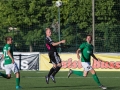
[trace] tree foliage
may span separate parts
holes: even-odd
[[[40,48],[44,48],[45,28],[49,27],[53,30],[53,34],[55,34],[51,37],[56,41],[58,41],[58,7],[55,6],[55,0],[1,0],[0,3],[0,42],[4,43],[3,42],[3,38],[6,36],[11,35],[14,37],[16,46],[19,50],[23,51],[25,51],[20,49],[25,46],[25,45],[29,45],[30,47],[30,51],[34,51],[35,44],[36,46]],[[92,0],[66,0],[68,2],[64,2],[65,0],[63,0],[63,5],[60,8],[60,13],[61,39],[66,39],[67,43],[65,44],[68,46],[67,50],[75,51],[78,47],[80,43],[82,43],[85,39],[86,34],[92,34]],[[120,51],[119,46],[119,42],[117,45],[118,47],[114,48],[115,44],[119,39],[120,29],[119,31],[120,25],[119,27],[120,19],[119,17],[120,13],[120,4],[119,0],[95,0],[95,39],[96,51],[106,51],[111,52]],[[9,31],[9,27],[17,28],[17,31],[13,30],[15,31],[7,32]],[[105,50],[101,49],[103,48],[107,48]],[[37,43],[40,42],[42,43]],[[99,47],[101,46],[102,48]]]

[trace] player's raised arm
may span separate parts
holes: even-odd
[[[52,45],[55,46],[56,46],[62,43],[65,43],[65,40],[62,40],[58,42],[53,42]]]

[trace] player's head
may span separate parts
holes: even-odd
[[[6,43],[8,44],[12,44],[13,40],[11,36],[7,36],[5,39]]]
[[[90,43],[92,42],[92,36],[91,35],[87,35],[86,40],[89,44]]]
[[[47,37],[51,36],[51,32],[50,28],[46,28],[46,35]]]

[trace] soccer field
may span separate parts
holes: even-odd
[[[21,85],[23,88],[23,90],[101,90],[98,86],[94,81],[90,73],[88,76],[88,77],[85,78],[74,75],[70,75],[72,76],[69,78],[67,78],[67,73],[69,72],[65,72],[61,71],[56,75],[56,83],[53,83],[51,79],[50,80],[49,84],[46,84],[45,79],[45,74],[46,76],[48,72],[38,71],[21,71]],[[97,72],[97,74],[102,84],[108,87],[108,89],[106,90],[120,90],[120,72]],[[12,74],[12,78],[9,80],[5,79],[1,77],[0,78],[0,90],[15,90],[15,76],[16,75]]]

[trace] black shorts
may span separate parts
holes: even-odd
[[[56,64],[61,63],[61,61],[60,57],[57,52],[49,52],[49,54],[48,54],[50,59],[50,63]]]

